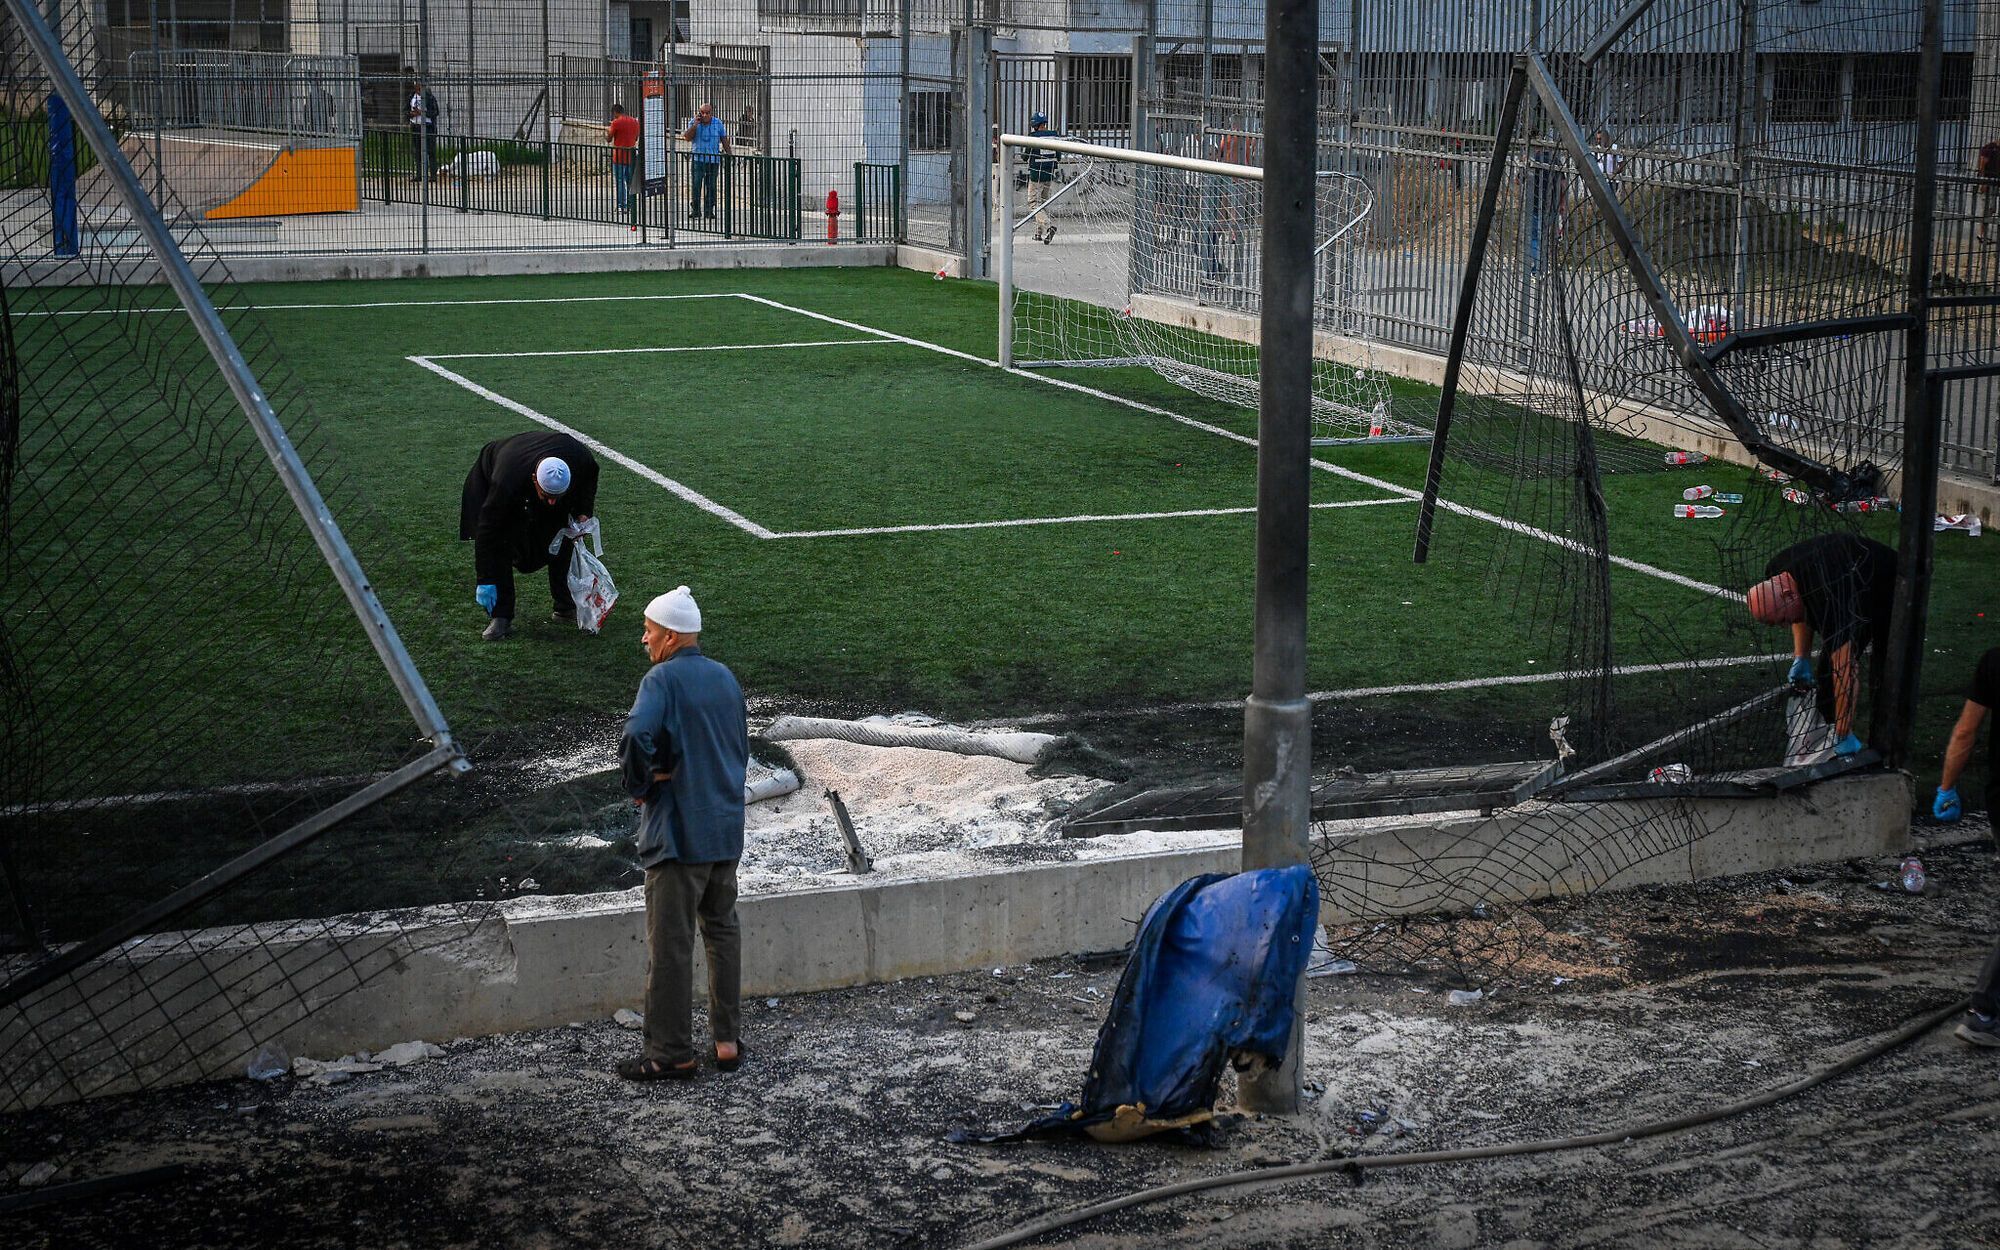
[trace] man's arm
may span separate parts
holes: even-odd
[[[665,699],[658,681],[642,680],[620,743],[621,779],[627,794],[636,802],[643,802],[649,797],[666,769],[669,745],[662,729]]]
[[[691,123],[685,131],[680,134],[681,140],[692,142],[695,132],[695,126]]]
[[[1989,712],[1988,707],[1968,698],[1964,704],[1959,718],[1952,731],[1945,753],[1939,786],[1940,790],[1951,791],[1956,789],[1956,783],[1969,762],[1974,749],[1979,731]]]
[[[722,151],[726,154],[733,154],[733,141],[731,136],[726,128],[722,128],[720,144]]]

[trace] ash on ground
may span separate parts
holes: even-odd
[[[338,1248],[640,1245],[956,1248],[1043,1215],[1148,1187],[1283,1164],[1502,1144],[1615,1130],[1740,1100],[1819,1070],[1964,993],[1993,942],[2000,867],[1983,843],[1923,850],[1931,885],[1921,897],[1886,888],[1895,860],[1864,860],[1604,896],[1574,959],[1483,983],[1478,1001],[1454,1006],[1446,979],[1356,972],[1309,981],[1305,1030],[1309,1100],[1300,1115],[1247,1120],[1203,1148],[1164,1140],[1117,1146],[1071,1140],[988,1147],[947,1142],[951,1128],[1018,1125],[1079,1091],[1120,960],[1067,960],[745,1003],[743,1070],[682,1084],[631,1085],[610,1073],[637,1038],[607,1019],[529,1033],[444,1042],[444,1056],[322,1087],[291,1080],[225,1082],[10,1116],[0,1137],[0,1182],[73,1181],[171,1163],[191,1168],[183,1181],[13,1215],[9,1245]],[[1136,1208],[1035,1243],[1107,1248],[1508,1247],[1904,1247],[1925,1250],[1991,1245],[2000,1220],[2000,1055],[1955,1041],[1947,1026],[1787,1101],[1685,1132],[1575,1151],[1442,1165],[1215,1191]]]

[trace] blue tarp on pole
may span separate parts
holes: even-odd
[[[1100,1032],[1081,1098],[1013,1133],[983,1138],[959,1134],[960,1139],[993,1141],[1071,1131],[1117,1140],[1209,1118],[1224,1062],[1259,1056],[1275,1066],[1285,1056],[1295,1024],[1294,987],[1310,955],[1319,902],[1316,881],[1308,865],[1232,874],[1206,874],[1178,885],[1149,908]]]

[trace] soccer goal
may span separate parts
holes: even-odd
[[[1002,135],[1001,226],[996,232],[1002,362],[1009,367],[1143,366],[1202,396],[1255,409],[1258,401],[1259,350],[1254,340],[1260,305],[1262,250],[1262,172],[1261,168],[1028,136]],[[1428,438],[1426,431],[1392,413],[1391,390],[1376,366],[1360,313],[1360,247],[1374,200],[1368,183],[1350,174],[1325,170],[1316,181],[1314,412],[1317,444]]]

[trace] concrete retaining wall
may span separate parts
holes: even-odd
[[[1682,414],[1671,414],[1642,405],[1613,402],[1612,407],[1628,432],[1639,438],[1682,449],[1700,451],[1719,461],[1748,465],[1756,461],[1724,426]],[[1316,330],[1313,353],[1319,358],[1372,367],[1395,376],[1442,387],[1447,358],[1412,349],[1356,340]],[[1235,341],[1254,343],[1259,339],[1259,320],[1255,314],[1196,306],[1177,300],[1142,295],[1133,297],[1133,315]],[[1986,527],[2000,524],[2000,485],[1943,471],[1939,476],[1939,512],[1950,514],[1976,513]],[[1483,364],[1478,372],[1487,377],[1517,379],[1521,377]],[[1886,478],[1885,492],[1894,496],[1900,493],[1899,475],[1892,472]]]
[[[327,255],[229,256],[226,261],[231,281],[240,283],[621,272],[665,272],[713,269],[757,269],[850,266],[886,266],[896,263],[896,247],[887,244],[790,246],[764,244],[747,246],[653,247],[521,251],[348,253]],[[111,272],[104,266],[52,260],[0,267],[0,280],[9,285],[92,285],[112,281],[122,285],[155,285],[164,281],[151,259],[135,259]]]
[[[9,1101],[33,1105],[239,1073],[255,1046],[275,1036],[294,1054],[326,1058],[415,1038],[430,1040],[552,1026],[638,1005],[646,963],[642,900],[632,891],[159,935],[137,943],[0,1021],[0,1055],[8,1056]],[[1352,919],[1364,902],[1343,883],[1368,880],[1366,913],[1462,911],[1477,903],[1713,876],[1900,852],[1908,841],[1909,779],[1888,774],[1839,779],[1797,794],[1766,799],[1528,807],[1481,819],[1454,819],[1346,834],[1327,842],[1325,922]],[[953,972],[1122,946],[1153,899],[1197,873],[1234,871],[1239,854],[1232,836],[1200,848],[1020,866],[933,880],[869,880],[742,899],[745,996],[775,995]],[[1486,868],[1440,889],[1437,877],[1469,862]]]

